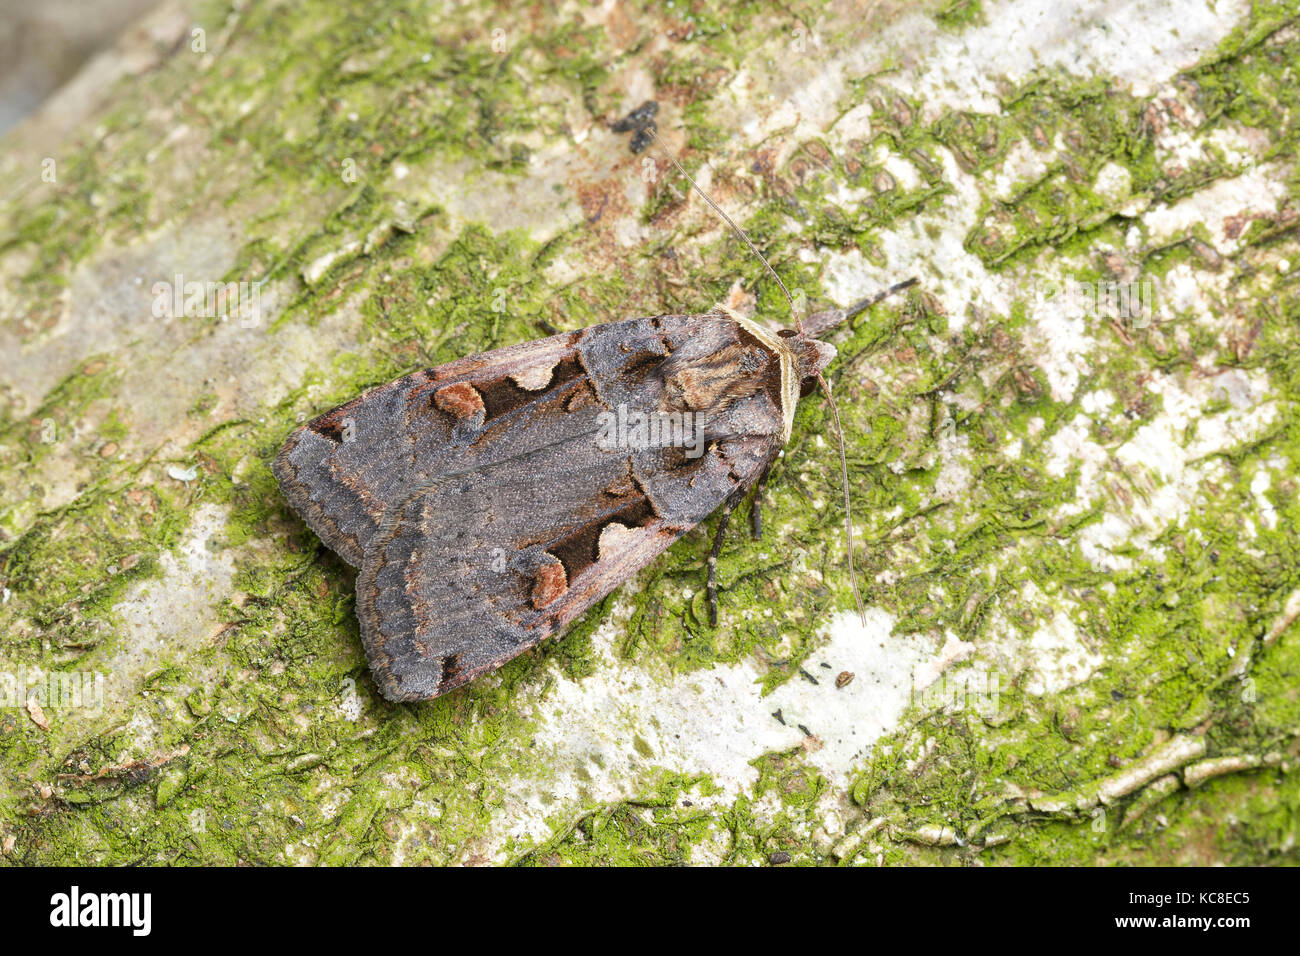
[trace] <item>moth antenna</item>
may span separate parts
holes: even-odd
[[[818,372],[816,377],[828,400],[834,421],[841,469],[841,480],[844,502],[844,513],[848,566],[850,581],[857,609],[863,626],[867,627],[864,603],[861,596],[854,564],[854,546],[849,478],[843,432],[837,406],[829,385],[822,373]],[[908,278],[859,302],[845,310],[837,310],[827,313],[819,313],[810,320],[809,336],[815,338],[837,325],[854,317],[889,296],[917,285],[917,278]]]
[[[808,338],[821,338],[832,330],[856,317],[884,299],[888,297],[917,285],[920,281],[914,277],[897,283],[858,302],[845,309],[833,309],[816,313],[810,316],[802,329]]]
[[[690,185],[729,226],[763,264],[769,273],[775,280],[790,306],[791,314],[801,332],[802,326],[799,316],[795,314],[795,306],[793,298],[780,277],[767,260],[751,241],[747,235],[721,207],[699,187],[676,158],[665,142],[661,138],[652,124],[645,128],[651,133],[671,163]]]
[[[854,562],[854,545],[848,469],[842,429],[837,407],[829,386],[823,375],[819,372],[816,377],[827,397],[835,425],[841,470],[841,479],[844,502],[844,515],[849,576],[857,610],[864,629],[868,626],[863,601],[859,589]]]
[[[919,280],[913,277],[897,283],[857,303],[845,310],[845,321],[850,320],[886,298],[917,285]]]
[[[837,406],[828,383],[819,371],[816,377],[827,397],[835,425],[841,470],[841,482],[843,490],[848,567],[851,586],[859,616],[865,629],[867,625],[864,603],[860,593],[854,561],[854,545],[848,468],[842,428]],[[728,225],[762,263],[774,280],[787,300],[798,331],[804,332],[802,321],[796,313],[793,297],[778,274],[742,229],[694,180],[680,163],[652,124],[644,128],[649,131],[671,163],[689,184]],[[895,285],[847,309],[842,316],[837,315],[834,324],[850,319],[888,296],[916,285],[918,280],[911,278]],[[824,328],[811,333],[814,338]]]

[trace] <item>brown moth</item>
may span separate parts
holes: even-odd
[[[274,461],[273,470],[290,505],[329,548],[358,569],[356,609],[367,657],[381,693],[392,701],[426,701],[454,689],[556,634],[720,507],[724,509],[707,565],[710,618],[716,624],[716,561],[730,511],[754,488],[753,523],[758,534],[761,484],[789,436],[799,399],[811,390],[837,352],[819,337],[890,293],[914,284],[911,279],[848,309],[816,313],[795,329],[775,331],[722,307],[703,315],[664,315],[613,322],[487,352],[410,374],[363,394],[294,430]],[[644,123],[627,127],[658,138],[643,106]]]

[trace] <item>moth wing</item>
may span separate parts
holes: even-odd
[[[589,428],[600,400],[612,407],[621,402],[649,408],[647,388],[658,387],[643,374],[647,363],[661,362],[687,340],[725,338],[731,320],[694,316],[661,316],[626,320],[496,350],[413,373],[367,392],[303,425],[292,433],[271,466],[292,508],[330,549],[357,568],[383,521],[386,509],[448,472],[514,458]]]
[[[517,380],[533,386],[550,372],[540,388],[515,387],[524,394],[520,405],[547,394],[555,371],[564,379],[575,355],[570,334],[500,349],[455,362],[418,371],[371,390],[299,427],[292,433],[273,462],[273,471],[290,505],[326,545],[351,564],[360,567],[367,543],[379,528],[385,509],[392,501],[405,499],[414,476],[430,463],[430,450],[454,448],[457,429],[468,411],[473,418],[473,400],[469,392],[443,391],[447,386],[469,381],[501,383],[502,391]]]
[[[383,695],[394,701],[427,700],[438,696],[499,665],[559,631],[654,558],[727,499],[751,486],[779,449],[779,421],[770,416],[770,434],[739,434],[713,441],[699,459],[685,459],[680,448],[652,449],[634,453],[601,450],[588,434],[541,449],[523,459],[492,464],[475,471],[442,478],[416,492],[390,514],[366,554],[357,581],[357,611],[369,662]]]

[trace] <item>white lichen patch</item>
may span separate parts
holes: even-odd
[[[906,67],[882,73],[882,81],[923,102],[926,121],[934,121],[948,111],[1001,112],[1002,83],[1021,81],[1038,69],[1058,67],[1080,76],[1111,75],[1138,96],[1147,95],[1227,35],[1249,8],[1242,2],[1228,8],[1198,0],[1177,4],[1176,11],[1164,4],[1127,3],[1120,17],[1110,4],[1021,0],[988,7],[986,24],[953,34],[920,14],[904,17],[843,58],[844,76],[872,72],[889,50],[909,49]],[[964,244],[989,187],[962,172],[945,151],[944,178],[955,189],[934,213],[921,213],[882,237],[885,265],[868,265],[857,252],[828,257],[825,281],[830,297],[845,304],[906,274],[919,274],[928,290],[945,302],[953,328],[961,328],[966,303],[975,303],[1002,312],[1015,291],[1005,279],[992,277]],[[1082,329],[1059,318],[1044,321],[1042,338],[1054,361],[1044,364],[1057,400],[1068,400],[1079,371]],[[1006,199],[1023,183],[1036,181],[1047,169],[1053,153],[1018,143],[992,175],[992,193]],[[861,106],[837,121],[827,137],[836,149],[872,131],[870,111]],[[1128,170],[1110,163],[1101,170],[1096,185],[1099,194],[1119,204],[1127,198],[1130,186]],[[796,117],[804,127],[829,110],[843,91],[822,84],[816,88],[827,100],[801,97]],[[755,122],[747,134],[753,142],[764,139],[782,125],[774,115],[765,125]],[[839,71],[825,70],[818,75],[839,75]]]
[[[1061,610],[1055,610],[1047,624],[1037,629],[1029,641],[1021,658],[1028,666],[1029,676],[1023,687],[1031,694],[1039,695],[1058,692],[1083,682],[1103,663],[1103,658],[1087,649],[1072,619]]]
[[[1073,620],[1079,611],[1074,603],[1059,596],[1045,594],[1030,581],[1023,587],[1019,598],[1024,607],[1039,616],[1040,623],[1028,628],[1020,628],[1011,622],[1001,607],[994,609],[983,637],[976,642],[980,659],[998,671],[1021,678],[1023,689],[1037,696],[1062,691],[1086,681],[1104,662],[1104,658],[1092,648],[1086,635]]]
[[[749,762],[764,752],[797,747],[803,735],[793,726],[782,726],[760,695],[761,672],[751,660],[672,678],[618,660],[612,652],[619,629],[607,622],[594,636],[602,664],[596,673],[582,681],[558,679],[533,713],[538,729],[529,754],[539,771],[535,777],[526,773],[501,789],[506,804],[500,836],[537,841],[550,833],[549,819],[569,808],[627,798],[638,793],[660,770],[706,774],[732,798],[753,784],[758,774]]]
[[[968,303],[1004,314],[1009,311],[1017,292],[1015,280],[990,274],[980,259],[966,248],[966,237],[978,222],[984,196],[978,180],[962,171],[951,154],[944,150],[944,178],[955,188],[938,202],[896,226],[881,232],[878,238],[883,263],[869,262],[857,248],[846,252],[804,252],[804,258],[824,263],[823,283],[831,300],[846,304],[908,276],[916,276],[926,290],[943,302],[952,330],[960,330],[966,321]]]
[[[1027,138],[1015,142],[997,168],[986,173],[986,178],[990,181],[992,194],[1001,200],[1006,201],[1025,183],[1038,181],[1048,172],[1053,153],[1036,148]]]
[[[950,435],[944,434],[939,439],[940,470],[934,485],[934,495],[937,501],[959,501],[971,484],[972,476],[967,463],[970,457],[970,441],[968,436],[957,434]]]
[[[751,660],[683,675],[665,675],[618,659],[613,653],[621,628],[607,621],[595,634],[602,664],[595,674],[576,682],[559,676],[530,714],[537,728],[526,757],[530,770],[499,786],[502,808],[492,841],[499,856],[509,838],[526,843],[548,837],[556,820],[585,806],[631,798],[652,785],[659,773],[704,774],[722,791],[710,797],[691,797],[700,806],[726,805],[750,789],[759,777],[752,761],[761,754],[804,746],[806,760],[838,788],[843,788],[877,739],[892,731],[914,697],[918,680],[930,683],[946,666],[969,655],[970,648],[957,640],[896,635],[894,618],[882,609],[868,609],[866,629],[853,611],[839,613],[825,626],[822,645],[797,676],[763,697],[760,670]],[[616,621],[629,610],[623,605],[610,619]]]
[[[805,757],[837,787],[845,786],[850,775],[875,742],[894,728],[916,693],[916,674],[927,675],[953,658],[953,649],[936,637],[895,634],[896,619],[879,608],[868,608],[865,628],[855,612],[845,611],[834,615],[826,630],[826,644],[810,657],[805,669],[817,682],[801,676],[784,683],[763,702],[780,711],[787,725],[803,725],[822,743]],[[841,687],[836,679],[845,672],[853,678]]]
[[[1113,206],[1119,206],[1130,196],[1132,184],[1132,176],[1127,168],[1113,162],[1105,164],[1099,171],[1094,186],[1095,192]]]
[[[1261,468],[1251,480],[1250,491],[1254,497],[1258,508],[1258,516],[1261,523],[1267,530],[1276,530],[1278,523],[1278,515],[1275,505],[1268,495],[1273,483],[1273,472],[1267,468]],[[1285,474],[1289,473],[1287,468],[1277,468],[1280,473]]]
[[[1213,377],[1199,377],[1182,382],[1162,373],[1152,374],[1147,387],[1164,400],[1161,412],[1137,429],[1130,439],[1113,449],[1106,449],[1087,436],[1087,419],[1079,416],[1048,439],[1048,474],[1064,474],[1064,468],[1079,465],[1075,500],[1061,507],[1061,515],[1078,513],[1100,498],[1107,503],[1102,519],[1082,529],[1077,538],[1083,554],[1099,569],[1119,570],[1133,567],[1131,558],[1113,553],[1126,545],[1145,547],[1171,524],[1184,522],[1197,506],[1205,482],[1222,474],[1223,466],[1214,456],[1257,439],[1277,417],[1276,405],[1264,399],[1268,392],[1267,376],[1261,371],[1232,370]],[[1211,415],[1203,411],[1211,401],[1226,398],[1232,407]]]
[[[132,700],[143,678],[195,651],[214,635],[220,625],[217,610],[221,602],[233,595],[234,557],[232,550],[213,547],[213,541],[224,532],[228,510],[212,503],[197,507],[191,525],[175,550],[159,555],[160,576],[133,585],[113,609],[119,638],[101,665],[107,673],[109,707],[120,707]],[[147,713],[149,708],[137,708],[139,714]]]
[[[1079,77],[1107,75],[1130,87],[1136,95],[1148,95],[1176,71],[1193,65],[1230,32],[1249,10],[1248,3],[1199,0],[1178,3],[1102,2],[1086,0],[1016,0],[986,5],[986,23],[952,34],[919,15],[902,19],[885,32],[897,35],[881,39],[913,53],[919,66],[890,78],[909,94],[920,98],[933,118],[949,110],[999,111],[1001,102],[998,78],[1019,82],[1039,70],[1059,68]]]
[[[609,176],[609,165],[580,170],[575,166],[571,144],[556,140],[541,146],[530,155],[528,177],[522,178],[479,169],[477,161],[465,159],[449,164],[436,156],[421,164],[409,163],[406,176],[392,184],[412,209],[436,204],[447,212],[446,228],[453,235],[470,223],[484,224],[496,230],[526,229],[535,241],[543,242],[583,221],[583,213],[567,185],[578,173],[586,177]],[[620,142],[607,130],[596,130],[583,149],[605,158],[621,157]],[[634,175],[627,180],[644,195],[645,188]]]
[[[1231,178],[1218,180],[1171,205],[1160,205],[1145,212],[1141,218],[1149,233],[1148,241],[1156,246],[1192,233],[1197,225],[1204,225],[1211,242],[1220,254],[1231,254],[1237,251],[1238,243],[1235,236],[1225,229],[1226,221],[1233,217],[1248,219],[1252,216],[1273,213],[1286,194],[1285,179],[1274,164],[1267,163]]]
[[[131,246],[106,248],[79,265],[72,274],[58,322],[35,338],[28,338],[20,327],[7,323],[0,326],[0,377],[33,403],[94,354],[115,353],[142,342],[165,350],[193,334],[193,328],[183,328],[184,321],[161,320],[153,314],[155,302],[181,277],[183,283],[217,281],[231,268],[240,235],[236,224],[217,216],[190,222],[185,228],[167,227]],[[167,263],[165,273],[158,269],[158,263]]]

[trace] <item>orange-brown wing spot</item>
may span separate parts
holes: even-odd
[[[479,381],[477,385],[486,408],[486,420],[490,421],[535,401],[538,397],[539,389],[520,387],[517,374],[490,381]],[[544,388],[556,389],[575,379],[585,376],[586,372],[576,354],[557,363],[550,371],[550,376]]]
[[[433,393],[433,404],[439,409],[451,414],[461,421],[480,419],[486,412],[483,398],[475,387],[469,383],[461,382],[444,386]]]
[[[538,571],[535,578],[531,596],[531,602],[534,609],[540,610],[552,603],[568,590],[568,578],[562,563],[557,560],[552,563],[545,564]]]

